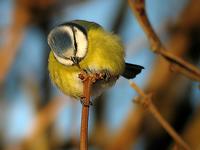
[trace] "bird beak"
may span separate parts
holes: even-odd
[[[80,66],[79,65],[80,60],[81,62],[81,58],[74,56],[69,59],[74,63],[74,65]]]

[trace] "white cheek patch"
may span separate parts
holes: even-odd
[[[77,51],[76,56],[82,58],[86,55],[87,51],[88,43],[86,35],[80,30],[76,27],[74,27],[75,31],[75,37],[77,45]]]
[[[56,59],[62,64],[69,66],[73,65],[73,62],[71,60],[62,58],[62,57],[57,56],[59,55],[55,55],[57,54],[53,52]]]

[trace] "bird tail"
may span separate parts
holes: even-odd
[[[122,75],[124,77],[128,79],[130,79],[135,78],[137,74],[139,74],[142,70],[143,68],[144,70],[144,67],[139,65],[127,63],[125,63],[125,69]]]

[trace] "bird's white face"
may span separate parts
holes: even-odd
[[[88,44],[86,29],[85,31],[84,28],[79,25],[73,24],[65,24],[55,28],[49,33],[48,38],[48,43],[50,47],[53,52],[56,59],[61,63],[68,66],[72,65],[77,64],[84,58],[87,52]]]

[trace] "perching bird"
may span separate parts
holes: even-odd
[[[120,75],[128,79],[134,78],[138,73],[140,73],[143,67],[138,65],[126,63],[124,59],[125,55],[124,49],[123,45],[118,36],[108,32],[103,29],[99,24],[92,22],[81,20],[76,20],[59,25],[51,30],[48,36],[48,43],[51,49],[49,57],[49,62],[48,67],[51,79],[63,93],[77,99],[83,97],[83,84],[79,76],[79,75],[83,70],[89,73],[97,72],[98,73],[105,73],[105,80],[97,81],[92,87],[91,96],[95,97],[100,95],[103,91],[114,84]]]

